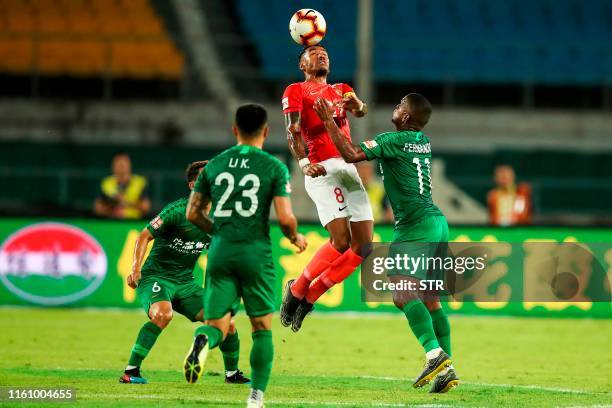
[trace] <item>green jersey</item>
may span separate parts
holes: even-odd
[[[211,159],[199,176],[193,190],[201,193],[212,200],[211,215],[214,221],[213,235],[231,241],[269,240],[269,218],[270,208],[273,198],[277,196],[288,196],[290,192],[290,181],[288,169],[284,163],[259,148],[247,145],[238,145],[228,149]]]
[[[203,249],[208,248],[211,238],[209,234],[203,232],[186,219],[186,210],[188,199],[182,198],[166,206],[147,226],[154,238],[154,242],[151,251],[142,268],[142,277],[159,277],[180,284],[194,281],[193,270]]]
[[[426,216],[438,216],[442,215],[441,211],[433,204],[431,193],[432,188],[431,177],[431,147],[429,138],[421,132],[409,131],[381,133],[373,140],[364,141],[360,145],[368,160],[380,159],[384,185],[396,220],[395,227],[410,226],[418,222]]]

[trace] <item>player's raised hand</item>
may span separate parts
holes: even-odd
[[[141,278],[141,274],[140,270],[135,270],[126,278],[128,286],[132,288],[132,289],[136,289]]]
[[[307,243],[306,239],[303,234],[297,233],[295,237],[291,242],[292,244],[298,248],[297,252],[298,254],[303,252],[307,247]]]
[[[302,170],[305,175],[309,176],[315,178],[313,177],[325,176],[327,173],[325,167],[320,164],[314,163],[310,163],[302,167]]]
[[[319,117],[323,122],[333,119],[333,114],[334,112],[328,103],[325,99],[318,97],[313,106],[313,108]]]
[[[344,109],[353,112],[360,111],[363,107],[364,103],[357,97],[355,93],[351,92],[344,96],[342,100],[341,105]]]

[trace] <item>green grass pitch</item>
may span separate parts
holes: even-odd
[[[306,320],[299,335],[281,327],[276,316],[274,331],[276,357],[271,381],[266,396],[266,406],[308,407],[319,406],[339,407],[466,406],[612,406],[612,320],[537,319],[501,317],[451,317],[455,364],[463,384],[446,395],[430,395],[425,389],[413,390],[410,381],[421,371],[423,356],[402,315],[360,315],[344,316],[315,313]],[[143,371],[150,385],[126,385],[117,383],[137,332],[146,317],[140,311],[2,308],[0,315],[0,386],[41,387],[75,387],[78,405],[103,407],[168,406],[243,406],[249,387],[223,384],[221,355],[217,349],[210,353],[206,368],[207,373],[196,385],[188,385],[182,377],[181,364],[190,342],[195,325],[178,315],[160,338],[144,364]],[[240,314],[237,320],[241,341],[241,368],[249,374],[248,357],[251,341],[247,318]],[[37,405],[18,403],[12,406],[29,407]]]

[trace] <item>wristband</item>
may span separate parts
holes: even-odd
[[[310,164],[310,160],[307,158],[303,158],[301,159],[300,159],[298,163],[299,163],[300,168],[302,168]]]

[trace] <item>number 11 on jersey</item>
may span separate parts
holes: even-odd
[[[421,160],[417,157],[414,157],[412,161],[416,166],[418,178],[419,186],[419,193],[424,195],[425,187],[423,179],[424,178],[423,173],[423,169],[421,164]],[[430,159],[426,158],[423,160],[426,166],[426,170],[428,179],[429,193],[431,193],[432,185],[431,178],[431,174]]]

